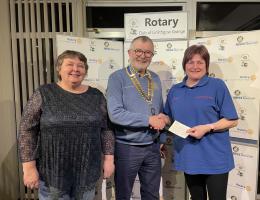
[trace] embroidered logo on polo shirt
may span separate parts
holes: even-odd
[[[209,96],[196,96],[195,99],[211,99],[209,100],[215,99],[213,97]]]

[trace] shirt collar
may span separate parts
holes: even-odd
[[[141,75],[135,68],[130,65],[127,67],[129,67],[129,71],[135,72],[134,73],[134,74],[140,77],[149,77],[149,73],[148,70],[146,70],[144,75]],[[130,69],[131,67],[131,71]]]
[[[206,85],[208,83],[209,79],[208,75],[204,75],[199,81],[196,85],[192,86],[192,88],[199,87]],[[179,87],[189,87],[186,85],[186,81],[188,77],[187,78],[187,74],[183,79],[183,80],[179,85]]]

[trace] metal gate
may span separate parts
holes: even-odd
[[[16,108],[16,122],[20,122],[21,113],[23,108],[26,104],[27,100],[32,94],[34,90],[43,84],[52,82],[56,80],[56,72],[54,66],[57,55],[56,54],[56,34],[77,35],[84,36],[85,16],[85,0],[10,0],[10,18],[12,53],[15,98]],[[23,178],[21,167],[20,168],[20,199],[37,199],[37,192],[24,187],[22,176]]]

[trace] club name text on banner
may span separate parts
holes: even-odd
[[[187,12],[154,12],[152,13],[137,13],[125,14],[124,19],[125,37],[125,41],[130,41],[136,37],[143,35],[147,36],[154,40],[159,39],[164,39],[168,40],[177,39],[187,39]]]

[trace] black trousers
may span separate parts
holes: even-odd
[[[226,196],[228,177],[228,173],[220,174],[213,174],[207,175],[209,174],[203,175],[205,174],[192,175],[184,173],[187,186],[188,186],[191,196],[191,200],[207,200],[207,193],[209,197],[209,200],[226,200]]]
[[[159,200],[159,191],[161,171],[160,145],[159,143],[155,144],[140,146],[136,146],[124,144],[116,143],[115,148],[115,182],[116,196],[116,200],[130,200],[133,186],[137,173],[140,181],[140,191],[142,200]]]

